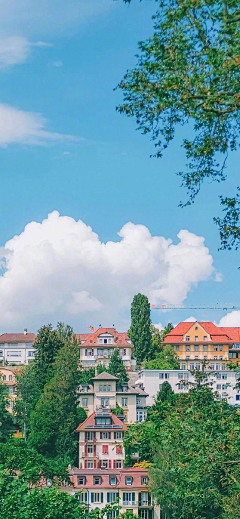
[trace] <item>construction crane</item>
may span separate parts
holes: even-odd
[[[240,304],[224,303],[219,303],[197,304],[187,304],[186,306],[183,304],[175,304],[167,303],[165,304],[151,304],[151,310],[187,310],[185,309],[192,310],[199,309],[210,310],[208,309],[215,310],[240,310]]]

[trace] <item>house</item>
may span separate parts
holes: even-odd
[[[73,468],[69,470],[70,479],[75,487],[72,493],[81,490],[80,498],[82,502],[88,506],[90,510],[96,508],[104,508],[107,504],[111,504],[119,500],[119,504],[121,508],[121,512],[125,512],[130,509],[134,514],[143,519],[159,519],[160,515],[159,511],[159,507],[154,507],[148,487],[148,473],[146,469],[138,467],[121,469],[89,469],[91,470]],[[108,519],[118,516],[118,511],[110,513]]]
[[[5,333],[0,336],[0,362],[4,365],[10,364],[13,365],[25,364],[29,364],[34,358],[35,353],[34,344],[36,337],[35,333],[28,333],[26,328],[23,333]]]
[[[19,373],[19,369],[17,368],[4,366],[0,366],[0,370],[1,382],[2,382],[7,386],[8,390],[8,403],[7,410],[11,413],[12,413],[14,402],[16,398],[17,394],[17,382],[16,377]]]
[[[106,372],[103,372],[92,379],[92,384],[82,384],[79,389],[79,405],[84,408],[88,416],[95,412],[103,409],[108,410],[114,409],[118,406],[123,409],[124,418],[127,423],[133,423],[137,421],[143,421],[146,416],[146,399],[147,395],[145,391],[138,387],[133,387],[126,383],[127,384],[119,385],[118,378]]]
[[[200,369],[200,361],[204,360],[208,363],[210,368],[217,371],[226,369],[229,361],[238,364],[238,358],[240,362],[240,328],[218,327],[211,322],[180,322],[165,338],[163,343],[172,345],[180,362],[181,369]]]
[[[139,372],[139,377],[136,383],[147,392],[147,405],[153,405],[158,392],[161,390],[162,384],[166,381],[171,385],[172,389],[175,393],[183,393],[188,391],[191,386],[187,386],[187,382],[194,382],[194,376],[187,370],[157,370],[159,369],[152,370],[144,369]],[[239,374],[231,370],[223,370],[215,372],[208,371],[207,373],[210,375],[209,380],[212,389],[216,394],[219,400],[226,398],[230,405],[240,405],[240,391],[236,387],[236,383],[239,378]]]
[[[96,366],[97,364],[101,364],[106,367],[108,367],[110,359],[115,349],[118,348],[121,359],[122,358],[124,366],[129,370],[131,369],[131,354],[133,346],[127,333],[120,333],[114,328],[100,328],[97,330],[90,326],[91,333],[83,334],[74,334],[79,343],[80,353],[80,361],[83,367],[87,367]]]

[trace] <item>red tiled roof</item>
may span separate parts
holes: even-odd
[[[206,332],[211,338],[211,342],[216,343],[233,343],[233,338],[230,332],[231,328],[221,328],[217,326],[211,322],[200,322],[196,321]],[[187,333],[187,331],[196,323],[192,322],[181,322],[164,338],[164,343],[172,344],[179,343],[183,341],[183,335]]]
[[[222,327],[218,329],[222,331],[222,332],[226,334],[236,343],[240,343],[240,327]]]
[[[0,336],[0,343],[27,343],[29,342],[34,343],[36,336],[34,333],[26,333],[28,334],[20,333],[5,333],[1,335]]]
[[[96,413],[94,412],[82,423],[80,424],[76,430],[77,431],[83,431],[87,428],[88,430],[90,427],[94,427],[95,429],[95,419]],[[115,415],[111,413],[109,413],[112,419],[112,425],[114,425],[119,426],[122,430],[126,431],[127,429],[126,425]],[[107,427],[104,427],[104,430],[107,430]],[[111,429],[111,426],[109,426],[109,429]]]
[[[127,333],[125,332],[119,332],[114,328],[99,328],[99,329],[93,332],[94,333],[80,334],[75,334],[76,339],[80,341],[85,341],[84,343],[84,347],[88,346],[91,347],[96,344],[99,344],[98,339],[99,335],[107,333],[111,335],[115,338],[115,342],[110,346],[133,346],[127,341],[131,341]]]

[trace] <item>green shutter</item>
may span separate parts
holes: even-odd
[[[85,503],[87,503],[88,499],[88,495],[86,491],[85,493]]]
[[[135,492],[132,492],[132,501],[135,501]]]
[[[111,493],[107,492],[107,503],[111,502],[110,501],[110,494]]]
[[[101,503],[103,503],[103,492],[101,492]]]
[[[94,503],[94,494],[95,493],[91,492],[91,503]]]

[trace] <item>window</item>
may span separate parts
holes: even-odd
[[[210,366],[210,369],[214,370],[215,366],[213,363],[210,363],[209,368]]]
[[[145,419],[145,412],[142,410],[137,410],[137,421],[139,422],[143,422]]]
[[[222,374],[222,379],[227,380],[227,374]]]
[[[235,352],[229,352],[229,358],[237,358],[237,353]]]
[[[223,370],[225,370],[225,363],[222,363],[221,368]]]
[[[12,375],[9,375],[9,381],[12,381]]]
[[[6,375],[3,375],[2,378],[3,381],[6,381]]]
[[[7,351],[7,356],[10,357],[21,357],[21,351]]]
[[[115,463],[116,468],[121,469],[122,467],[122,460],[116,460]]]
[[[128,476],[126,477],[125,478],[125,484],[128,485],[132,485],[133,479],[133,478]]]
[[[82,385],[82,390],[83,392],[87,392],[88,390],[88,385]]]
[[[189,379],[189,373],[184,373],[183,376],[184,381],[185,380]]]
[[[203,345],[203,349],[204,351],[208,351],[208,345]]]
[[[89,454],[93,454],[93,445],[88,445],[87,448],[87,453]]]
[[[142,492],[140,493],[139,494],[139,506],[149,506],[151,502],[150,500],[150,496],[149,496],[148,492]]]
[[[199,356],[195,356],[195,358],[194,356],[195,360],[198,360]]]
[[[223,384],[222,387],[223,390],[227,389],[227,385],[225,384]]]
[[[204,336],[204,341],[207,341],[207,336]]]
[[[113,503],[118,497],[118,492],[107,492],[107,503]]]
[[[106,398],[102,397],[101,400],[101,406],[104,407],[108,407],[109,405],[109,398]]]
[[[220,363],[216,363],[216,371],[219,371],[221,368],[221,364]]]
[[[16,393],[16,388],[13,386],[9,386],[8,389],[9,394],[13,394]]]
[[[186,369],[186,364],[181,364],[181,369],[184,370]]]
[[[190,345],[186,345],[186,351],[190,351]]]
[[[148,476],[141,476],[141,484],[144,485],[148,484]]]
[[[109,464],[108,460],[102,460],[101,465],[102,468],[107,469],[110,467],[108,466]]]
[[[176,351],[179,351],[179,345],[176,345]]]
[[[179,390],[182,390],[184,388],[183,384],[179,383],[178,386]]]
[[[118,431],[116,432],[114,432],[114,439],[121,439],[122,437],[122,432]]]
[[[189,360],[190,358],[190,356],[186,356],[186,360]]]
[[[221,374],[219,373],[217,373],[216,377],[217,379],[221,379]]]
[[[85,440],[88,441],[93,441],[93,432],[86,432],[85,435]]]
[[[214,356],[214,360],[218,360],[218,356]]]
[[[101,503],[99,502],[103,503],[103,492],[91,492],[91,502],[94,503]]]
[[[87,463],[87,468],[90,469],[94,468],[94,465],[93,460],[88,460]]]
[[[198,352],[199,350],[199,346],[197,345],[195,345],[195,352]]]
[[[28,351],[28,357],[34,357],[35,356],[35,352],[33,351]]]
[[[110,476],[109,479],[109,484],[112,485],[116,485],[117,483],[117,477],[115,476]]]
[[[111,392],[111,385],[103,384],[105,385],[100,384],[99,387],[99,391],[102,392]]]
[[[169,373],[165,373],[165,379],[169,379]]]
[[[111,432],[110,432],[102,431],[104,432],[100,432],[100,439],[111,439]]]
[[[111,425],[112,423],[111,417],[102,417],[99,416],[95,417],[95,424],[98,425]]]
[[[159,384],[159,392],[162,388],[162,384]]]
[[[214,351],[218,351],[218,346],[216,345],[214,345]]]
[[[217,390],[220,390],[221,388],[221,384],[217,384],[216,387]]]
[[[219,345],[219,351],[223,351],[223,345]]]
[[[198,342],[198,336],[195,336],[195,342]]]
[[[81,486],[86,484],[86,477],[84,476],[78,476],[77,479],[78,485],[79,485]]]
[[[190,340],[190,336],[186,336],[186,341],[189,342]]]
[[[159,373],[159,379],[163,379],[164,377],[164,373]]]
[[[178,379],[181,380],[182,380],[183,376],[183,374],[182,373],[178,373]]]
[[[236,400],[239,401],[240,399],[240,395],[238,395],[240,394],[236,395]]]
[[[3,350],[0,350],[0,356],[3,356]]]
[[[199,330],[198,329],[197,325],[195,328],[195,331]]]
[[[207,356],[205,354],[204,356],[204,360],[207,360]]]
[[[221,360],[223,360],[223,356],[219,356],[219,360],[223,361]]]
[[[101,476],[94,476],[93,481],[94,485],[101,485],[102,480]]]
[[[135,492],[123,492],[123,505],[133,505],[137,504],[135,502]]]
[[[124,398],[126,397],[122,398],[122,407],[127,407],[128,403],[128,398]]]
[[[196,365],[196,369],[199,370],[200,370],[200,364],[197,363]]]
[[[190,364],[190,370],[193,371],[194,369],[194,364]]]
[[[83,407],[87,407],[88,405],[88,398],[82,398],[82,405]]]
[[[116,454],[122,454],[122,445],[117,445],[116,448]]]
[[[88,493],[86,492],[81,492],[79,496],[79,499],[81,503],[86,504],[88,503]]]
[[[102,453],[104,454],[108,454],[108,445],[103,445],[102,448]]]
[[[148,508],[146,509],[142,508],[142,509],[140,508],[138,512],[138,517],[139,515],[140,519],[152,519],[153,517],[153,510]]]

